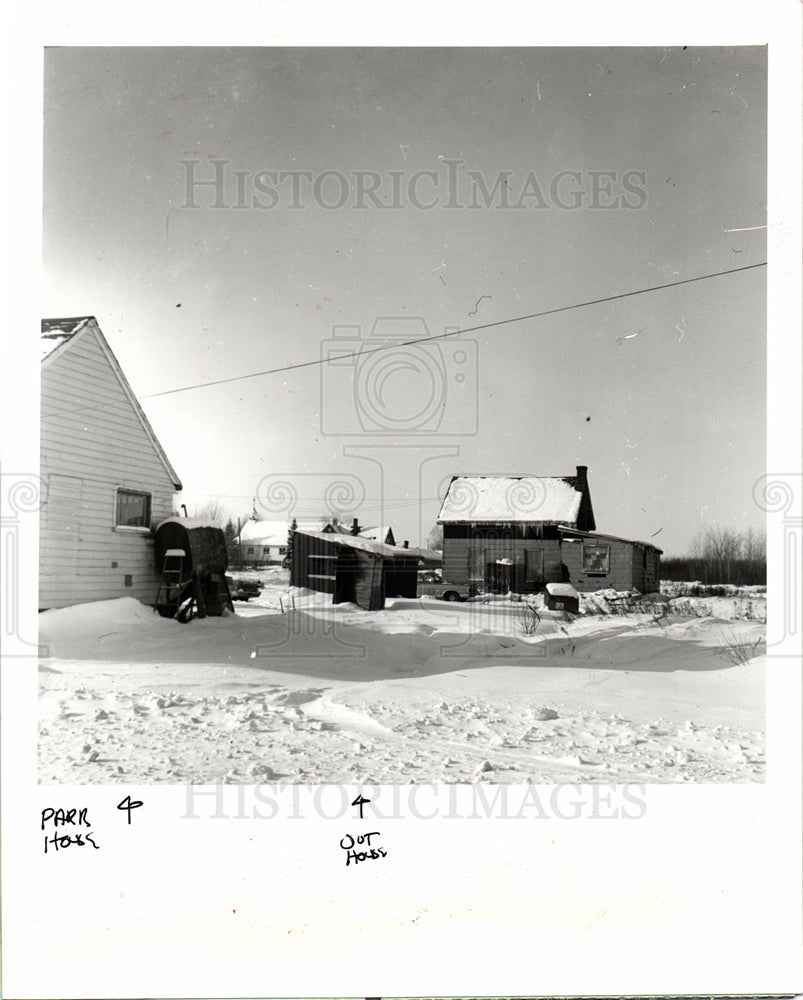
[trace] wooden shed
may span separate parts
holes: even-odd
[[[295,531],[293,535],[293,556],[290,579],[290,585],[332,594],[333,603],[353,603],[367,610],[382,610],[386,597],[417,597],[418,550],[394,546],[361,537],[330,532]]]
[[[181,483],[93,316],[42,320],[41,406],[40,463],[42,486],[40,518],[40,576],[39,607],[44,609],[127,596],[152,604],[159,584],[151,526],[172,515]]]

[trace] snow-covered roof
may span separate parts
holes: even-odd
[[[94,315],[64,318],[45,318],[41,320],[41,362],[43,371],[57,362],[62,353],[61,348],[93,333],[98,344],[115,374],[124,393],[127,397],[145,433],[159,457],[176,491],[182,491],[182,485],[151,425],[140,403],[128,382],[117,359],[105,338]],[[41,418],[45,419],[50,415],[43,413]]]
[[[577,521],[583,493],[562,477],[504,476],[458,476],[453,479],[445,496],[438,519],[439,523],[474,522],[546,522],[571,524]]]
[[[41,361],[47,357],[81,330],[93,317],[76,317],[57,319],[42,319],[41,324]]]
[[[309,531],[298,529],[300,534],[324,540],[329,542],[386,557],[412,557],[418,559],[432,558],[432,554],[429,550],[388,545],[382,542],[365,538],[361,536],[347,535],[334,532]]]
[[[382,526],[369,527],[363,528],[360,532],[360,536],[364,538],[385,542],[387,541],[388,537],[394,538],[392,528],[388,525],[380,525]]]

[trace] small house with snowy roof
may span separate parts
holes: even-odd
[[[152,527],[174,514],[176,495],[182,486],[94,316],[42,320],[40,471],[41,476],[39,605],[42,610],[130,595],[150,605],[154,603],[161,576],[156,565]]]
[[[547,583],[571,583],[579,592],[608,588],[649,592],[658,590],[660,550],[650,544],[597,533],[586,466],[577,466],[575,475],[556,477],[482,475],[453,477],[444,498],[437,522],[443,526],[443,577],[451,583],[467,586],[470,592],[528,593],[543,590]]]

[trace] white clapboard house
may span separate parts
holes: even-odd
[[[41,413],[40,469],[42,481],[42,500],[40,514],[40,609],[46,609],[127,596],[152,604],[160,581],[155,561],[152,528],[173,513],[181,483],[93,316],[42,320]]]

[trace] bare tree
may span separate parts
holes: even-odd
[[[437,524],[430,530],[427,540],[427,544],[428,548],[440,551],[443,549],[443,542],[444,532],[443,525]]]
[[[230,517],[229,511],[218,498],[208,500],[204,503],[199,505],[195,505],[192,516],[199,518],[206,518],[220,523],[222,528]]]

